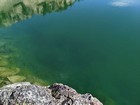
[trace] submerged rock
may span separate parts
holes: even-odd
[[[7,80],[3,79],[0,79],[0,87],[10,84],[11,84],[11,82]]]
[[[27,77],[16,75],[14,76],[7,77],[10,82],[14,83],[18,82],[22,82],[27,79],[25,78]]]
[[[78,93],[73,89],[65,85],[56,83],[51,86],[41,86],[33,85],[27,82],[22,82],[24,83],[18,83],[10,85],[4,86],[4,87],[0,89],[0,105],[17,105],[15,104],[21,105],[25,104],[26,105],[103,105],[98,99],[94,97],[90,94],[80,94]]]
[[[6,77],[10,76],[15,75],[20,72],[20,69],[18,68],[11,69],[6,67],[0,67],[0,77]]]

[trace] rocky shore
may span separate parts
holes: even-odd
[[[20,82],[22,83],[17,83],[4,86],[5,87],[0,88],[0,105],[103,105],[98,99],[94,97],[90,94],[86,93],[87,94],[80,94],[75,91],[75,90],[70,87],[69,86],[58,83],[56,83],[50,86],[40,86],[31,84],[28,82]]]

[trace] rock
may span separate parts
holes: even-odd
[[[6,77],[10,76],[15,75],[20,72],[20,69],[18,68],[10,69],[6,67],[0,67],[0,77]]]
[[[67,86],[62,84],[56,83],[52,85],[47,87],[48,86],[41,86],[33,85],[27,82],[21,82],[23,83],[18,83],[10,85],[5,86],[0,89],[0,105],[17,105],[15,104],[21,105],[25,104],[26,105],[103,105],[98,99],[94,97],[90,94],[80,94],[75,91],[75,90]]]
[[[11,82],[3,79],[0,79],[0,87],[1,87],[5,85],[11,84]]]
[[[25,78],[27,77],[16,75],[14,76],[7,77],[10,82],[14,83],[18,82],[22,82],[27,79]]]
[[[7,80],[3,80],[3,86],[5,84],[6,85],[11,84],[11,82]]]

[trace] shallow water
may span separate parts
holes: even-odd
[[[103,0],[105,1],[97,0],[81,0],[80,2],[76,1],[69,4],[65,3],[64,7],[58,5],[53,7],[48,7],[48,5],[42,3],[43,5],[41,12],[31,12],[29,8],[24,8],[20,12],[20,5],[24,7],[22,3],[15,2],[13,7],[17,6],[14,12],[8,9],[7,8],[14,8],[9,6],[2,11],[0,15],[0,38],[3,39],[3,38],[13,40],[15,47],[19,49],[21,56],[17,60],[18,65],[22,68],[26,67],[36,76],[51,83],[56,82],[61,82],[68,85],[73,87],[78,91],[83,93],[87,92],[92,93],[100,99],[106,105],[139,105],[140,103],[139,99],[140,95],[140,75],[139,77],[140,71],[140,26],[140,6],[138,0]],[[14,13],[19,15],[18,16],[12,17]],[[5,13],[12,13],[10,16]],[[0,6],[2,7],[2,2]]]

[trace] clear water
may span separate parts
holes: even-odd
[[[1,38],[6,36],[12,38],[17,48],[21,50],[22,56],[18,59],[20,63],[18,64],[22,67],[26,66],[38,77],[45,80],[49,81],[51,83],[56,82],[60,82],[68,85],[73,87],[79,92],[83,93],[87,92],[91,93],[96,96],[106,105],[140,105],[140,99],[139,101],[140,93],[140,27],[140,5],[138,0],[80,0],[82,1],[77,1],[71,5],[66,5],[64,9],[61,8],[55,11],[48,11],[44,13],[44,15],[33,14],[29,19],[16,19],[20,22],[10,24],[10,26],[0,29]],[[3,25],[1,21],[2,27]]]

